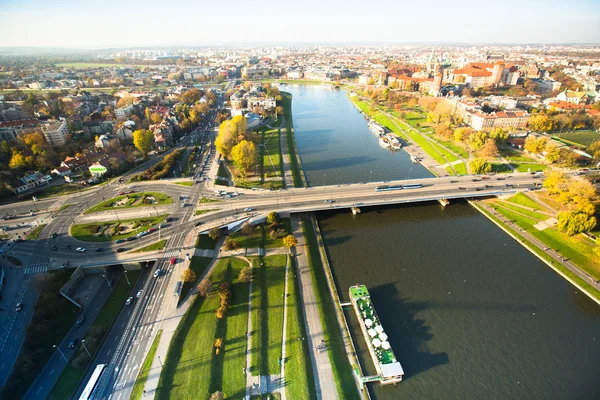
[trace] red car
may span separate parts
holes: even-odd
[[[150,228],[148,231],[148,233],[152,233],[156,231],[158,229],[154,228]]]
[[[176,264],[177,259],[173,257],[172,259],[171,257],[170,264],[172,265]]]

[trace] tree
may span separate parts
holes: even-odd
[[[582,180],[565,180],[565,183],[560,194],[560,201],[564,204],[572,204],[579,210],[583,210],[589,204],[593,204],[596,197],[596,190],[594,186],[591,182]],[[593,215],[594,211],[590,214]]]
[[[551,163],[555,163],[559,161],[561,157],[561,153],[559,147],[556,143],[548,141],[545,147],[544,151],[546,160]]]
[[[227,237],[227,238],[225,241],[224,246],[226,250],[231,251],[236,249],[239,247],[239,243],[229,237]]]
[[[552,130],[553,126],[553,121],[546,115],[542,114],[538,114],[530,117],[528,122],[528,126],[534,131],[541,132],[548,132]]]
[[[184,118],[179,124],[179,126],[183,131],[188,132],[191,128],[191,122],[188,118]]]
[[[209,278],[205,278],[197,285],[197,289],[200,296],[205,297],[212,291],[213,283],[211,279]]]
[[[161,115],[158,113],[156,112],[151,115],[150,120],[151,120],[153,124],[159,124],[161,123],[163,119]]]
[[[250,282],[252,275],[252,271],[250,267],[248,265],[241,270],[238,278],[239,280],[246,283]]]
[[[20,152],[15,151],[17,152],[14,152],[10,160],[9,164],[9,168],[14,169],[24,169],[28,167],[27,161],[25,156]]]
[[[546,177],[543,183],[544,188],[548,189],[549,194],[556,194],[561,192],[565,190],[566,186],[566,179],[565,175],[561,172],[557,170],[553,170],[548,173],[546,173]]]
[[[148,130],[140,129],[142,130],[137,130],[133,132],[133,142],[135,147],[146,156],[147,156],[150,151],[154,148],[154,136],[152,131]]]
[[[595,217],[591,216],[587,213],[574,210],[576,211],[566,211],[558,214],[558,221],[557,228],[569,236],[583,232],[587,232],[591,230],[595,227],[597,222]]]
[[[184,270],[181,276],[182,281],[185,282],[190,283],[195,281],[196,279],[196,274],[192,269],[188,268]]]
[[[487,139],[485,144],[481,150],[481,155],[488,158],[492,158],[497,156],[499,151],[496,142],[496,140],[489,138],[491,139]]]
[[[237,143],[237,136],[233,132],[230,125],[230,121],[227,120],[222,122],[219,129],[219,133],[215,141],[215,145],[220,154],[221,154],[225,157],[229,157],[231,150]]]
[[[225,398],[225,394],[224,396],[223,392],[218,391],[213,393],[212,393],[209,400],[224,400]]]
[[[283,238],[283,245],[291,251],[291,247],[292,248],[296,246],[298,241],[297,240],[294,236],[290,234]]]
[[[190,109],[189,118],[190,122],[195,125],[196,124],[200,122],[201,118],[198,112],[194,109],[192,109],[191,111]]]
[[[533,135],[529,135],[525,140],[524,145],[525,150],[531,153],[537,154],[541,154],[544,150],[546,146],[548,139],[545,137],[541,137],[537,138]]]
[[[600,140],[595,140],[597,141],[592,142],[588,149],[587,148],[587,152],[591,154],[595,162],[596,161],[600,161]]]
[[[243,140],[233,147],[231,151],[231,156],[235,164],[245,173],[251,171],[254,166],[256,162],[256,149],[254,143],[250,142],[246,140]]]
[[[247,119],[241,115],[237,115],[231,119],[230,124],[231,129],[232,133],[237,137],[238,141],[243,140],[245,136],[247,129]]]
[[[152,116],[152,114],[151,110],[147,107],[146,107],[144,112],[145,118],[145,119],[150,120],[151,120]]]
[[[267,222],[270,224],[279,223],[280,219],[280,218],[277,212],[273,211],[274,212],[270,212],[267,217]]]
[[[481,158],[475,158],[470,161],[469,166],[471,173],[476,174],[485,174],[490,172],[492,168],[491,164],[488,163],[485,159]]]
[[[486,132],[478,131],[479,132],[474,132],[469,135],[468,142],[469,147],[473,150],[478,150],[482,148],[486,141],[488,137],[487,133]]]
[[[212,228],[208,233],[209,238],[213,239],[214,240],[218,240],[221,236],[221,231],[219,228],[215,227],[216,228]]]

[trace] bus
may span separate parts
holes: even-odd
[[[419,183],[417,184],[412,184],[402,185],[403,189],[411,189],[422,188],[423,186],[423,185]]]
[[[174,296],[180,296],[183,284],[183,282],[182,281],[178,281],[176,284],[174,292]]]
[[[387,185],[389,186],[380,186],[376,187],[376,192],[390,191],[401,190],[403,189],[403,186],[399,185],[395,186],[391,186]]]
[[[80,400],[88,400],[93,399],[95,389],[97,388],[100,379],[106,367],[106,364],[100,364],[96,366],[96,367],[79,399]]]

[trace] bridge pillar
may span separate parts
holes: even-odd
[[[361,212],[360,208],[356,207],[351,207],[351,212],[352,210],[353,215],[357,215],[357,214],[361,213]]]
[[[438,199],[438,202],[444,207],[450,204],[450,201],[447,199]]]

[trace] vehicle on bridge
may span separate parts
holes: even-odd
[[[397,190],[410,189],[421,188],[424,186],[423,185],[419,183],[417,184],[393,185],[376,186],[376,192],[397,191]]]

